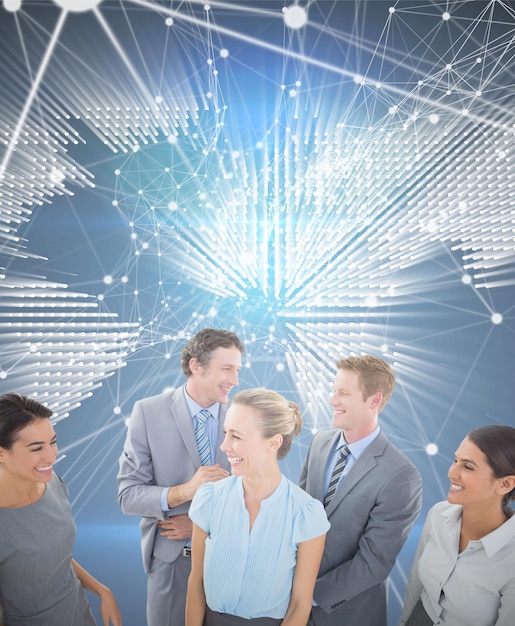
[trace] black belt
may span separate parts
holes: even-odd
[[[191,558],[191,548],[189,547],[184,547],[182,550],[182,556],[186,557]]]

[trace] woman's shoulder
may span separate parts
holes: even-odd
[[[202,499],[204,501],[214,498],[218,498],[222,494],[227,493],[238,487],[237,477],[233,476],[230,476],[226,478],[218,481],[205,483],[199,487],[195,495],[197,501]]]
[[[437,522],[442,519],[457,520],[461,517],[462,509],[461,505],[452,504],[445,500],[433,505],[429,510],[426,519],[430,522]]]
[[[316,510],[320,509],[324,511],[323,504],[318,500],[314,498],[310,495],[303,489],[288,479],[285,479],[288,487],[289,495],[291,500],[295,502],[299,508],[306,508],[312,510]]]

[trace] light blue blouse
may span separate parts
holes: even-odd
[[[262,617],[283,618],[288,610],[298,544],[326,533],[330,526],[323,505],[284,477],[272,495],[263,501],[252,528],[249,533],[249,516],[245,507],[242,478],[233,476],[223,480],[201,486],[194,497],[188,514],[193,522],[207,533],[204,564],[204,585],[207,603],[211,610],[248,619]]]

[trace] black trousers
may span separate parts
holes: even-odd
[[[209,607],[206,607],[206,614],[204,622],[204,626],[277,626],[284,620],[265,617],[261,618],[247,619],[232,615],[212,611]]]
[[[424,608],[421,600],[419,600],[415,606],[411,614],[406,623],[406,626],[433,626],[433,622],[426,612]]]

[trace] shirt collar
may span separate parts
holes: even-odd
[[[184,396],[189,409],[192,419],[200,410],[204,409],[208,410],[215,419],[218,420],[220,407],[220,403],[215,403],[208,407],[204,407],[200,406],[197,402],[190,397],[186,390],[184,385]]]
[[[496,529],[483,537],[479,541],[483,546],[486,553],[489,558],[494,555],[512,540],[515,539],[515,514],[512,517]],[[461,523],[462,509],[462,505],[450,505],[449,508],[442,512],[442,516],[446,518],[450,524],[454,525]]]
[[[365,437],[351,444],[347,444],[347,443],[344,437],[343,430],[338,441],[337,450],[339,450],[343,445],[347,445],[353,457],[356,461],[359,457],[372,442],[380,433],[380,426],[378,425],[374,430],[374,431]]]

